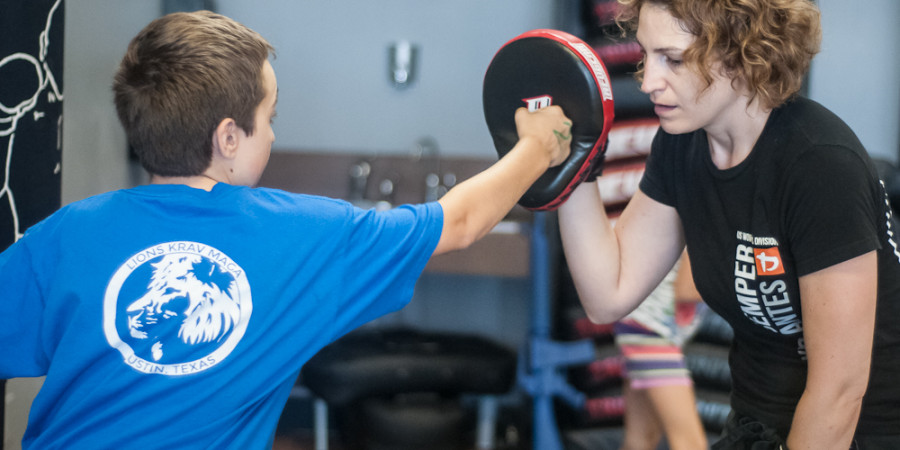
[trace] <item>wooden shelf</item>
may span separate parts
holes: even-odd
[[[389,177],[397,187],[394,204],[421,203],[425,198],[425,176],[430,168],[436,165],[400,156],[388,156],[374,157],[370,155],[310,153],[306,152],[273,151],[266,170],[260,181],[260,186],[276,188],[292,192],[326,196],[334,198],[347,198],[349,194],[349,170],[352,165],[364,160],[370,163],[372,170],[368,182],[367,199],[377,200],[377,183]],[[530,273],[530,243],[526,228],[531,219],[531,212],[517,206],[492,232],[468,248],[434,257],[425,268],[425,272],[506,277],[527,277]],[[460,182],[484,170],[495,162],[487,159],[442,159],[439,164],[441,175],[452,172]]]

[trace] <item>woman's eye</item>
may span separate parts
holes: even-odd
[[[681,59],[666,56],[665,58],[667,62],[670,66],[677,67],[683,64],[683,60]]]

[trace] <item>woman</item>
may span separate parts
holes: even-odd
[[[621,0],[621,22],[637,28],[636,37],[644,52],[641,90],[650,96],[661,124],[639,190],[613,228],[605,215],[596,185],[583,183],[560,210],[560,226],[567,260],[588,317],[601,324],[618,320],[636,307],[670,270],[686,245],[696,287],[709,306],[730,323],[735,332],[729,359],[732,371],[732,413],[719,448],[741,448],[759,440],[796,449],[900,448],[900,388],[894,379],[900,372],[900,266],[890,226],[891,212],[874,166],[850,128],[820,105],[796,95],[820,41],[819,12],[808,0]]]

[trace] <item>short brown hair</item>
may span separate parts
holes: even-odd
[[[164,176],[191,176],[200,174],[208,168],[212,155],[212,135],[219,123],[226,118],[233,118],[238,126],[249,134],[253,134],[255,112],[265,95],[262,79],[262,68],[274,48],[257,33],[229,18],[205,10],[192,13],[173,13],[152,21],[131,41],[114,78],[113,87],[115,106],[130,143],[147,172]]]
[[[772,108],[777,107],[799,92],[812,58],[818,53],[821,40],[820,11],[808,0],[618,0],[620,7],[617,20],[624,30],[635,30],[641,7],[647,4],[661,6],[680,22],[686,31],[694,35],[696,39],[683,55],[684,61],[699,73],[709,85],[713,80],[710,70],[712,62],[720,62],[732,80],[744,82],[751,93],[751,100],[758,97],[762,105]]]

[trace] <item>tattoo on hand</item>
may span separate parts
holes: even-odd
[[[571,134],[566,135],[554,129],[554,133],[560,141],[565,141],[571,139]]]
[[[571,133],[567,135],[557,130],[554,130],[554,133],[560,141],[566,141],[572,138]],[[569,121],[564,121],[563,124],[564,125],[568,127],[571,127],[572,123]]]

